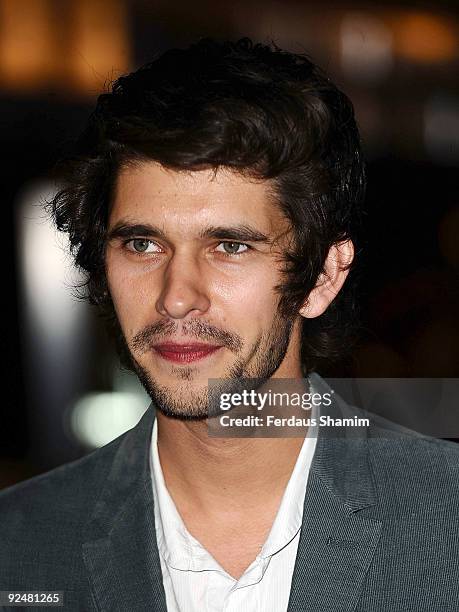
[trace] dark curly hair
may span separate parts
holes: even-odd
[[[104,258],[108,215],[114,185],[120,166],[134,160],[153,160],[176,171],[224,167],[248,176],[271,181],[281,209],[291,223],[294,238],[290,250],[285,255],[284,282],[277,287],[281,294],[280,310],[287,316],[294,316],[317,281],[331,245],[351,238],[358,252],[365,184],[365,173],[358,131],[351,102],[307,56],[283,51],[274,44],[254,44],[248,37],[235,42],[222,42],[206,38],[183,50],[171,49],[137,71],[117,79],[110,92],[101,95],[71,158],[63,163],[65,185],[49,204],[51,214],[59,230],[68,232],[75,263],[85,274],[84,297],[101,307],[102,312],[120,333],[106,280]],[[316,318],[302,320],[302,364],[305,373],[341,357],[356,329],[355,258],[346,285],[324,314]],[[121,355],[123,362],[130,368],[129,359]]]

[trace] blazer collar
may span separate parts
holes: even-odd
[[[303,514],[303,522],[291,587],[288,612],[319,610],[323,612],[350,612],[356,608],[364,580],[379,541],[382,525],[381,521],[365,517],[361,511],[378,503],[369,457],[367,431],[365,427],[354,430],[338,427],[320,429],[319,435],[306,490]],[[327,412],[331,417],[338,418],[349,415],[350,408],[337,394],[333,393],[333,401]],[[318,374],[311,374],[311,380],[315,389],[322,393],[333,391]]]
[[[153,498],[149,465],[150,438],[154,417],[154,408],[151,404],[138,424],[121,438],[121,442],[112,442],[116,449],[106,481],[85,530],[82,551],[85,564],[89,573],[96,605],[105,612],[113,610],[148,610],[152,612],[167,612],[160,561],[155,533]]]

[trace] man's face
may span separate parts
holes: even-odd
[[[185,418],[203,418],[207,416],[208,379],[223,379],[285,377],[301,377],[299,357],[299,317],[288,321],[278,313],[280,294],[273,289],[281,280],[281,259],[290,236],[288,223],[271,200],[269,183],[251,180],[228,170],[181,172],[167,170],[155,162],[144,162],[121,169],[109,218],[106,263],[108,284],[123,335],[139,378],[159,409],[170,416]]]

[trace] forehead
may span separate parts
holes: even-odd
[[[226,169],[190,171],[177,171],[166,169],[156,162],[140,162],[124,166],[119,172],[110,214],[110,226],[122,218],[131,218],[137,221],[148,220],[164,226],[177,229],[181,227],[189,230],[193,227],[197,228],[205,223],[251,223],[263,231],[272,231],[288,225],[287,221],[275,203],[272,183],[265,180],[255,180]]]

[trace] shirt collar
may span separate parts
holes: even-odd
[[[305,438],[280,504],[278,511],[267,539],[259,555],[263,558],[270,557],[281,550],[293,539],[300,529],[302,524],[304,500],[309,472],[317,441],[317,427],[308,429],[308,434]],[[311,414],[314,418],[314,410]]]
[[[160,462],[157,444],[157,420],[155,419],[153,426],[152,433],[150,459],[150,468],[152,476],[155,518],[158,548],[167,564],[177,569],[186,570],[192,570],[193,561],[199,553],[198,547],[202,548],[199,543],[191,535],[186,528],[166,487]]]

